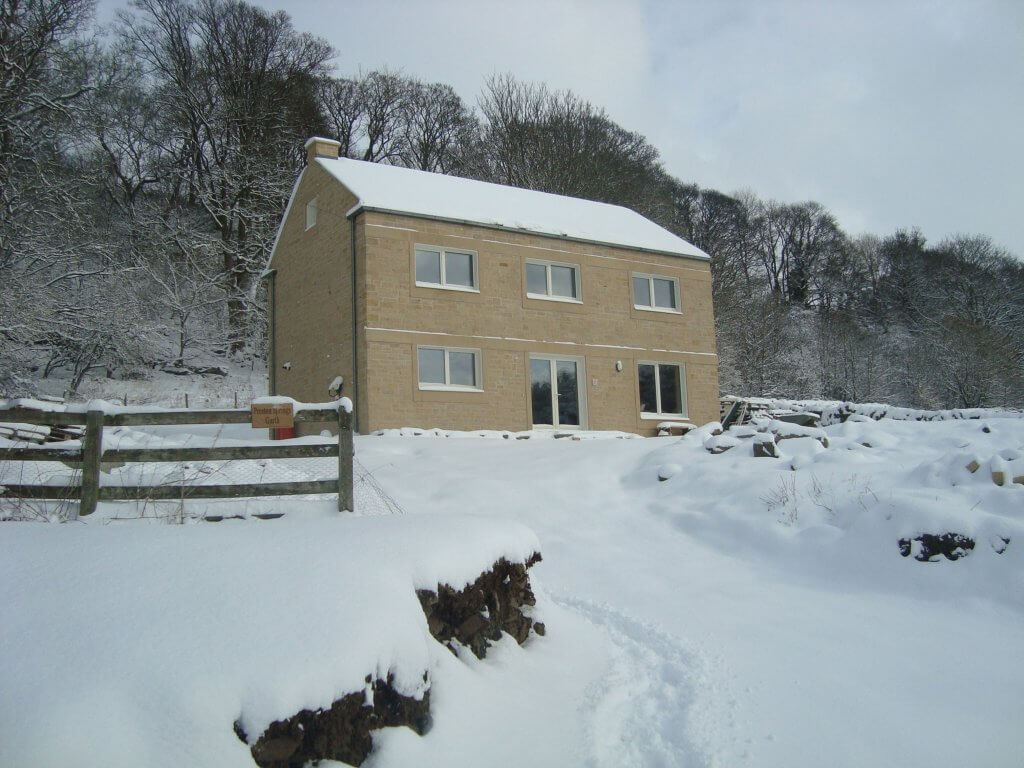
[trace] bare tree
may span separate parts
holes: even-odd
[[[521,83],[508,74],[489,78],[479,102],[484,121],[483,144],[490,179],[506,184],[624,205],[665,218],[671,213],[657,207],[664,204],[667,178],[661,168],[657,151],[640,135],[626,130],[612,121],[603,110],[598,109],[569,91],[551,92],[542,84]]]
[[[0,388],[9,388],[39,353],[47,354],[49,332],[60,325],[54,309],[75,302],[76,283],[109,270],[84,205],[90,196],[77,174],[76,146],[82,98],[94,83],[89,61],[94,45],[87,32],[93,4],[84,0],[0,0],[0,355],[7,363],[0,367]]]
[[[372,72],[361,79],[359,85],[359,98],[363,108],[363,128],[365,143],[362,159],[367,161],[400,163],[403,149],[403,134],[410,95],[408,80],[395,73],[385,70]]]
[[[218,238],[229,331],[229,350],[241,352],[250,331],[250,320],[256,308],[257,275],[262,271],[289,186],[302,160],[295,148],[320,123],[313,92],[318,78],[323,77],[333,51],[324,42],[307,34],[296,34],[285,12],[271,14],[237,0],[135,0],[136,14],[122,15],[122,34],[149,68],[158,98],[174,121],[174,144],[178,160],[171,201],[204,211],[212,235]]]
[[[322,111],[327,134],[342,144],[339,150],[340,156],[350,158],[356,156],[365,116],[365,107],[361,97],[359,81],[348,78],[337,78],[326,76],[317,81],[316,97]]]
[[[794,352],[799,347],[788,304],[778,296],[769,292],[746,296],[744,300],[716,307],[721,385],[723,391],[766,396],[783,396],[801,393],[806,384],[803,373],[795,359]]]
[[[73,105],[89,88],[87,73],[83,72],[79,57],[81,45],[77,38],[91,17],[93,0],[0,0],[0,264],[10,259],[12,229],[25,209],[20,203],[24,186],[46,183],[46,167],[57,146],[56,133],[70,116]]]
[[[752,207],[755,246],[767,284],[773,292],[783,295],[787,300],[809,306],[831,303],[832,297],[828,290],[833,282],[820,279],[822,274],[833,277],[845,267],[845,237],[832,216],[818,203],[785,204],[758,201]]]
[[[478,125],[474,117],[451,86],[439,83],[426,85],[412,80],[409,88],[404,119],[401,159],[404,165],[422,170],[446,173],[451,173],[466,165],[464,151],[476,138]]]

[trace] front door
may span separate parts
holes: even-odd
[[[530,357],[532,422],[534,426],[546,426],[566,428],[580,428],[586,426],[586,414],[585,397],[580,384],[585,381],[582,358]]]

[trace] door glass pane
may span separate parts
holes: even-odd
[[[477,386],[475,352],[449,351],[449,373],[450,379],[449,383],[453,385],[473,387]]]
[[[534,424],[553,424],[552,415],[550,360],[530,359],[531,373],[532,420]]]
[[[526,267],[527,273],[527,292],[532,294],[547,295],[547,280],[546,271],[547,269],[545,265],[528,263]]]
[[[640,364],[638,367],[639,389],[641,405],[641,411],[647,413],[657,413],[655,372],[655,366],[648,364]]]
[[[577,298],[576,283],[575,274],[576,270],[571,267],[552,265],[551,270],[552,294],[556,296],[572,298]]]
[[[674,286],[673,281],[669,280],[655,278],[653,281],[654,285],[655,302],[655,306],[662,308],[667,308],[676,309],[676,304]]]
[[[434,251],[416,250],[416,281],[423,283],[440,284],[441,280],[440,265],[440,253]]]
[[[661,412],[669,414],[682,414],[681,399],[680,374],[680,367],[675,365],[663,365],[658,366],[659,374],[659,383],[661,395]]]
[[[577,377],[577,364],[572,361],[560,361],[556,361],[558,414],[558,424],[579,426],[579,401]]]
[[[446,284],[468,287],[475,287],[473,271],[473,259],[471,254],[454,252],[445,252],[445,278]]]
[[[444,351],[440,349],[420,348],[418,351],[419,382],[425,384],[445,384],[444,367]]]
[[[650,286],[648,278],[641,278],[636,277],[632,278],[634,298],[634,304],[638,306],[651,306]]]

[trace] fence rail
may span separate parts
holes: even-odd
[[[0,449],[0,460],[24,462],[60,462],[72,468],[81,468],[81,482],[72,485],[20,484],[3,483],[4,497],[30,499],[79,499],[78,515],[88,515],[95,511],[97,501],[217,499],[306,494],[338,493],[338,511],[354,511],[353,476],[353,453],[351,415],[344,407],[334,404],[317,407],[304,407],[300,406],[292,415],[295,423],[337,423],[339,441],[330,443],[192,447],[103,449],[103,428],[118,426],[163,426],[250,423],[251,413],[248,409],[144,410],[108,413],[100,409],[75,412],[40,409],[18,405],[0,408],[0,422],[14,422],[52,426],[85,426],[81,447],[12,447]],[[133,463],[238,460],[338,458],[338,479],[211,485],[185,483],[153,485],[101,485],[100,478],[101,465]]]

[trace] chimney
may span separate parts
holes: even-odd
[[[340,142],[322,137],[312,137],[305,143],[304,147],[307,153],[307,164],[311,164],[318,157],[337,159],[339,155]]]

